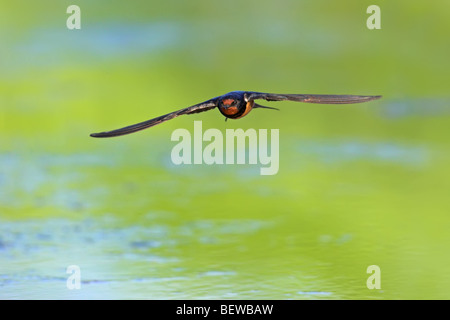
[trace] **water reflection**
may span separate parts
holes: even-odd
[[[424,166],[430,159],[430,152],[426,146],[418,146],[394,143],[389,141],[383,142],[366,142],[354,140],[344,141],[329,140],[327,141],[303,141],[298,144],[298,151],[305,156],[313,156],[325,163],[336,163],[362,161],[369,161],[374,163],[378,162],[383,163],[396,163],[402,165]]]
[[[1,220],[0,229],[0,259],[2,267],[0,277],[0,298],[28,297],[33,298],[41,298],[40,287],[49,286],[54,289],[48,291],[46,298],[59,298],[62,291],[66,297],[103,298],[126,297],[127,292],[135,287],[135,284],[152,284],[151,290],[141,294],[148,297],[159,294],[170,298],[171,292],[158,292],[154,285],[163,287],[165,283],[179,283],[205,277],[222,279],[231,276],[236,276],[236,271],[214,269],[191,275],[185,272],[183,257],[176,256],[180,246],[184,246],[187,239],[200,239],[214,235],[219,243],[227,240],[227,234],[245,234],[259,231],[263,226],[257,221],[233,221],[229,222],[207,221],[198,221],[177,227],[161,224],[156,220],[146,221],[145,225],[132,225],[123,228],[123,220],[106,217],[97,219],[86,219],[79,221],[56,219],[31,220],[15,222]],[[65,272],[66,267],[73,264],[81,266],[83,294],[69,291],[66,287],[67,276]],[[117,287],[118,292],[109,290],[111,295],[104,293],[105,287]],[[20,292],[24,287],[29,287],[26,291]]]
[[[442,98],[438,99],[433,97],[427,98],[405,99],[400,100],[393,99],[381,105],[380,111],[382,116],[391,119],[402,119],[406,117],[429,117],[450,116],[450,99],[446,98]]]

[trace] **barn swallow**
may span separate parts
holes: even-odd
[[[262,108],[279,110],[276,108],[263,106],[255,103],[255,100],[263,99],[267,101],[293,101],[309,103],[324,104],[347,104],[367,102],[373,100],[378,99],[382,96],[337,95],[322,95],[300,94],[276,94],[246,91],[233,91],[192,106],[176,111],[139,123],[122,128],[110,131],[97,133],[93,133],[89,136],[99,138],[120,136],[136,132],[156,125],[182,115],[199,113],[213,109],[217,107],[222,114],[228,119],[238,119],[244,117],[254,108]]]

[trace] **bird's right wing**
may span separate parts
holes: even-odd
[[[114,137],[128,134],[136,132],[156,125],[161,123],[172,119],[181,115],[198,113],[213,109],[217,106],[217,97],[193,106],[186,108],[164,115],[155,118],[139,123],[122,128],[110,131],[95,133],[90,134],[91,137],[103,138],[108,137]]]

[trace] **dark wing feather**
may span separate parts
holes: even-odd
[[[329,104],[345,104],[358,103],[365,102],[381,98],[381,96],[371,96],[349,95],[323,95],[301,94],[277,94],[254,92],[248,92],[248,100],[252,100],[263,99],[269,101],[295,101],[308,103]]]
[[[155,118],[139,123],[122,128],[110,131],[90,134],[91,137],[96,137],[101,138],[108,137],[112,137],[124,135],[136,132],[156,125],[182,115],[188,114],[192,114],[206,111],[215,108],[217,105],[217,97],[212,99],[193,106],[186,108],[164,115]]]

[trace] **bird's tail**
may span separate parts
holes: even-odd
[[[261,108],[270,109],[277,110],[279,111],[280,109],[272,107],[271,107],[260,105],[256,103],[253,105],[253,108]]]

